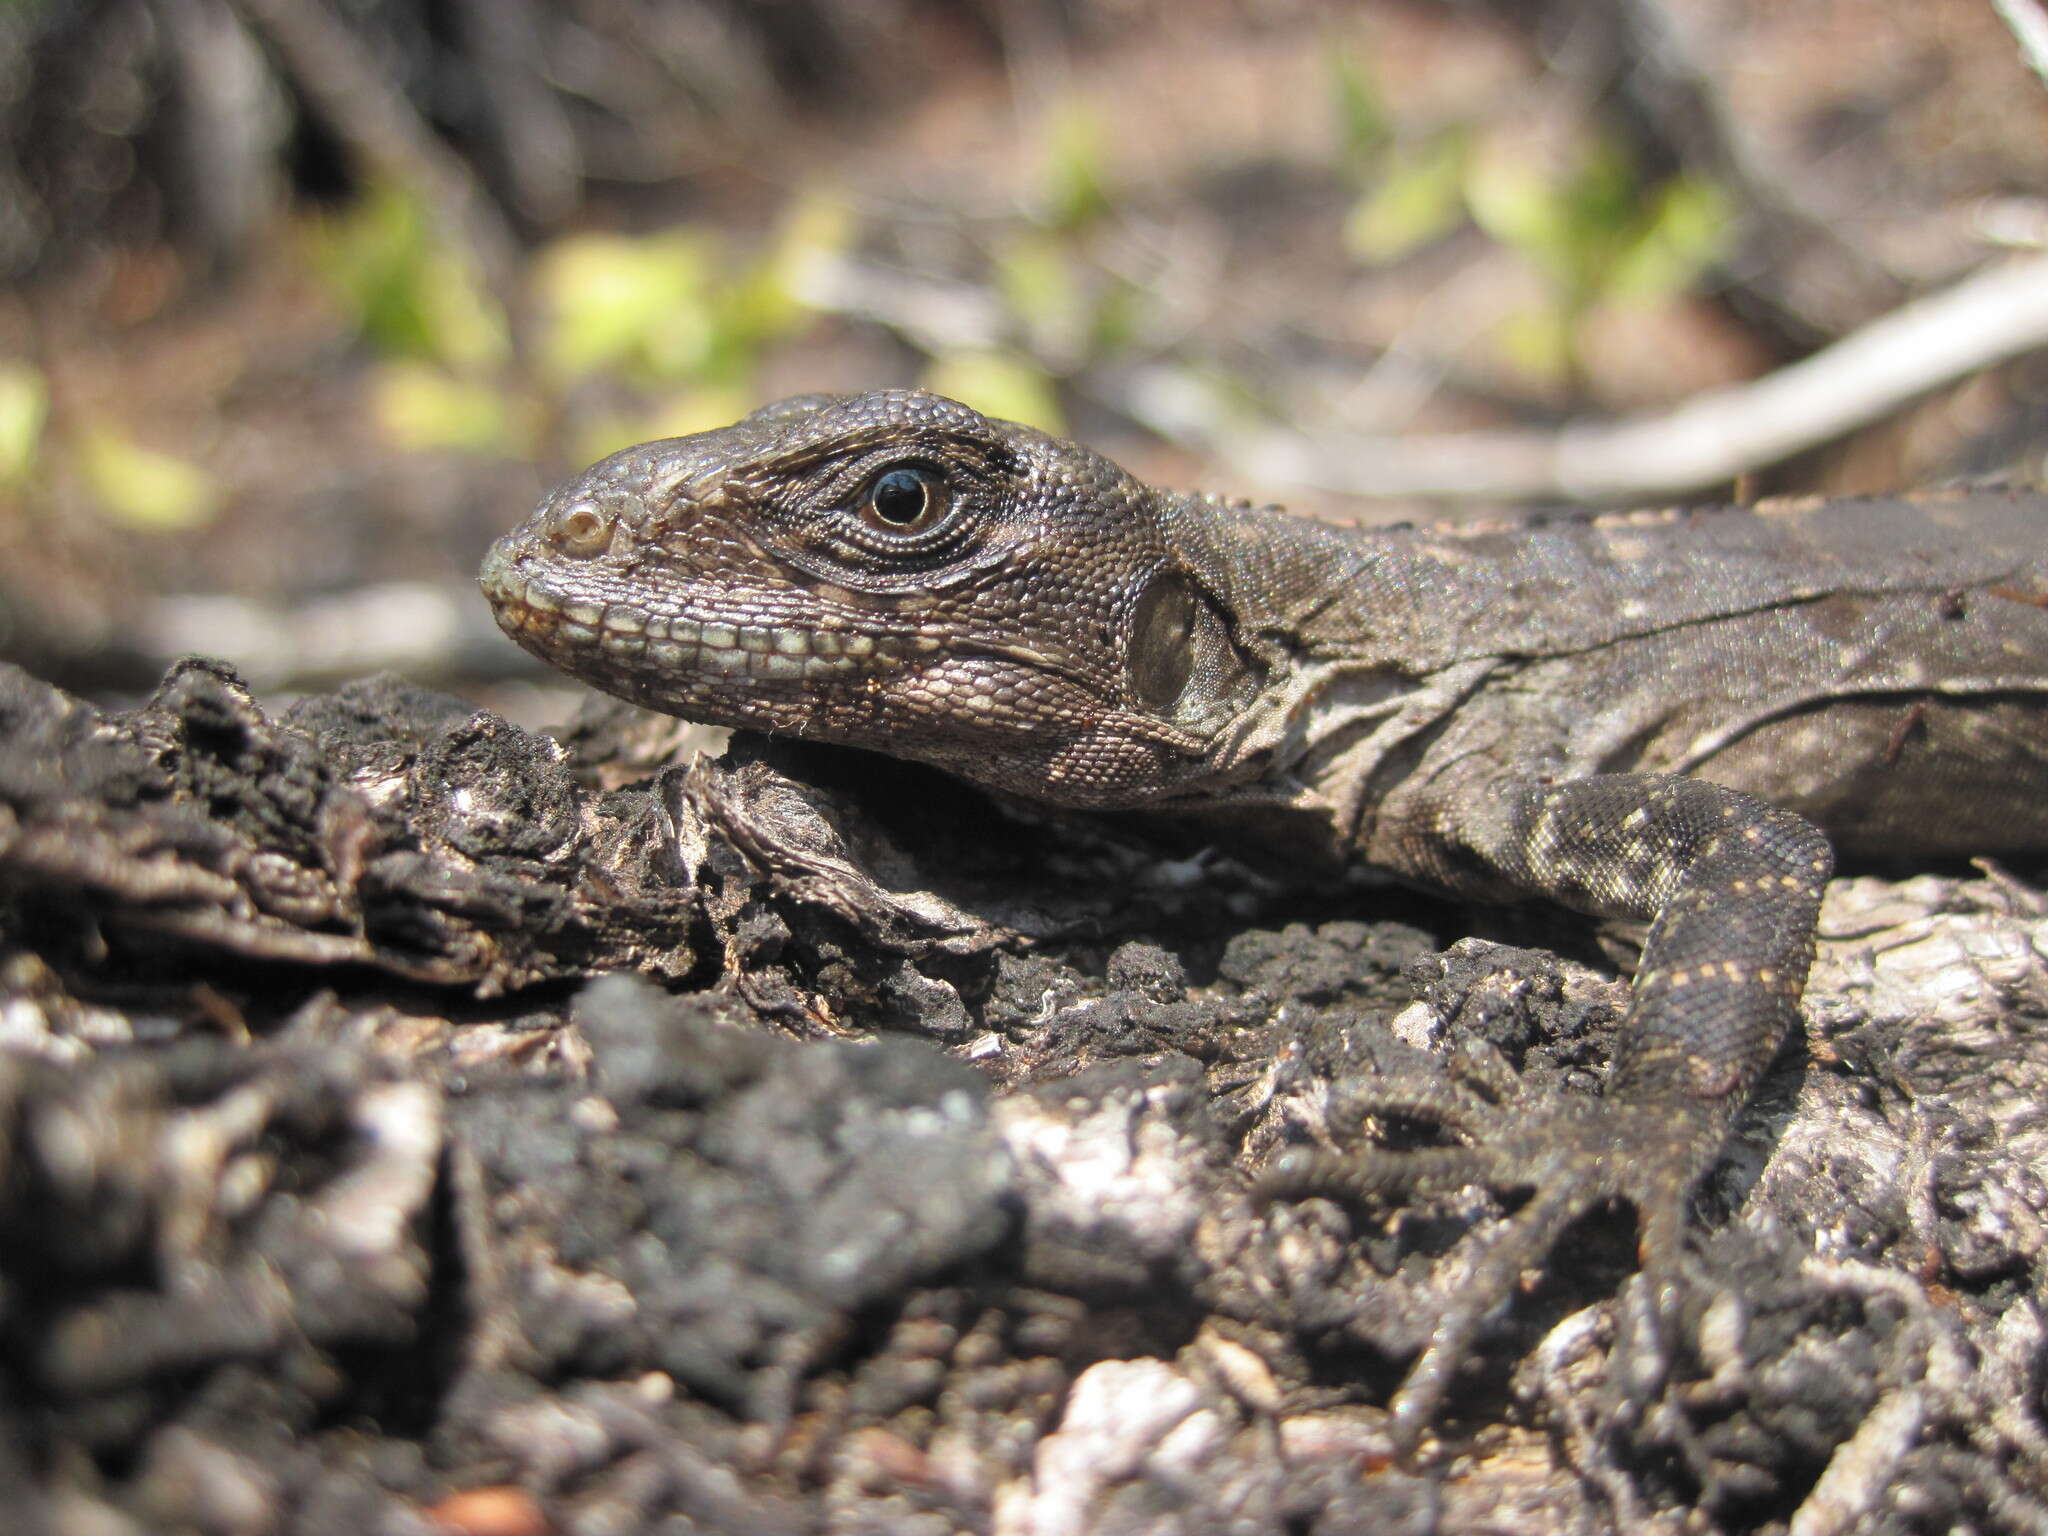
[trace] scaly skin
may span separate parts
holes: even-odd
[[[1488,899],[1536,898],[1652,924],[1605,1096],[1507,1120],[1441,1106],[1473,1145],[1366,1155],[1345,1179],[1381,1192],[1438,1192],[1474,1182],[1530,1191],[1394,1400],[1397,1435],[1412,1445],[1488,1315],[1579,1213],[1617,1197],[1639,1209],[1645,1261],[1657,1276],[1676,1274],[1689,1195],[1795,1015],[1831,847],[1910,855],[2048,849],[2048,499],[2008,491],[1459,528],[1341,530],[1145,485],[1089,450],[916,391],[787,400],[724,430],[630,448],[560,489],[490,552],[481,581],[506,632],[553,665],[626,699],[696,720],[808,736],[927,761],[999,790],[1079,809],[1141,807],[1198,817],[1322,859],[1366,861],[1417,883]]]

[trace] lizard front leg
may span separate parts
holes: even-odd
[[[1442,1194],[1473,1183],[1530,1195],[1482,1257],[1469,1284],[1439,1321],[1392,1403],[1396,1443],[1412,1448],[1486,1320],[1511,1295],[1520,1272],[1541,1260],[1570,1223],[1598,1202],[1622,1198],[1638,1210],[1642,1260],[1660,1289],[1674,1280],[1682,1253],[1687,1200],[1791,1021],[1812,955],[1814,926],[1832,859],[1826,836],[1803,818],[1706,780],[1614,774],[1552,783],[1525,779],[1493,784],[1488,792],[1438,795],[1409,822],[1408,872],[1472,893],[1541,895],[1592,914],[1647,919],[1651,926],[1603,1099],[1571,1101],[1477,1127],[1469,1107],[1442,1117],[1473,1144],[1400,1153],[1377,1149],[1337,1161],[1299,1153],[1277,1164],[1267,1183],[1276,1192],[1331,1186],[1362,1195]],[[1389,1109],[1415,1114],[1412,1095]]]

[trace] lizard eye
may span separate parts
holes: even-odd
[[[898,465],[883,470],[870,484],[859,502],[858,513],[863,523],[879,532],[895,535],[922,533],[936,525],[949,510],[950,500],[944,480],[934,471],[919,465]]]

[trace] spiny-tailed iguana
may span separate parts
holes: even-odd
[[[922,392],[781,401],[725,429],[624,450],[564,486],[490,552],[481,580],[504,629],[541,658],[609,692],[695,720],[808,736],[933,763],[996,789],[1071,808],[1147,808],[1224,821],[1264,839],[1486,900],[1534,897],[1652,923],[1604,1096],[1502,1120],[1471,1145],[1374,1154],[1379,1185],[1437,1192],[1475,1182],[1532,1192],[1432,1337],[1395,1402],[1396,1431],[1412,1442],[1486,1318],[1580,1212],[1615,1197],[1638,1208],[1646,1263],[1669,1274],[1681,1251],[1687,1198],[1795,1015],[1834,845],[1884,855],[2048,850],[2048,497],[1996,491],[1441,527],[1346,530],[1144,484],[1090,450]]]

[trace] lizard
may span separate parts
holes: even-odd
[[[1300,857],[1365,863],[1415,885],[1490,902],[1536,898],[1649,925],[1602,1094],[1531,1107],[1407,1102],[1386,1107],[1442,1124],[1447,1144],[1353,1154],[1351,1187],[1434,1196],[1477,1184],[1525,1196],[1433,1329],[1390,1404],[1395,1443],[1412,1449],[1489,1320],[1574,1220],[1606,1201],[1634,1206],[1645,1275],[1668,1297],[1684,1251],[1689,1201],[1796,1016],[1835,850],[1876,855],[2012,854],[2048,850],[2048,498],[2009,490],[1349,529],[1217,497],[1154,489],[1090,449],[917,390],[792,397],[724,429],[627,448],[563,485],[489,551],[479,580],[503,630],[532,653],[601,690],[692,720],[826,740],[938,765],[992,790],[1067,808],[1193,816]]]

